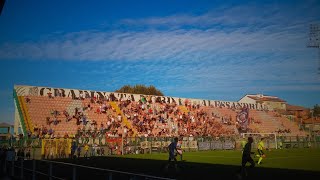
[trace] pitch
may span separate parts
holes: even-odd
[[[188,179],[237,179],[236,175],[240,168],[241,158],[241,151],[237,150],[221,150],[217,151],[187,152],[183,152],[183,162],[178,157],[179,163],[179,168],[176,172],[174,169],[164,172],[163,167],[166,163],[169,155],[165,153],[139,154],[135,154],[120,156],[91,157],[90,159],[82,158],[73,160],[71,159],[61,159],[57,161],[67,162],[102,168],[145,174],[156,176],[166,177],[183,180]],[[252,169],[248,168],[248,175],[247,179],[284,179],[303,178],[310,179],[316,177],[320,177],[320,166],[318,165],[320,160],[320,149],[283,149],[281,150],[276,150],[266,151],[267,158],[264,159],[261,165],[256,165],[256,167]],[[97,179],[107,176],[103,173],[97,173],[91,170],[81,169],[78,175],[80,179],[94,178]],[[67,178],[67,171],[72,172],[72,170],[65,167],[62,167],[60,173],[65,175],[66,180]],[[259,159],[255,158],[256,162]]]

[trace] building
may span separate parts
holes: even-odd
[[[310,109],[300,106],[292,105],[288,104],[287,103],[286,108],[287,115],[292,115],[298,118],[306,119],[309,118],[310,113]]]
[[[269,110],[286,110],[286,104],[287,104],[285,100],[280,99],[280,98],[275,96],[271,96],[260,94],[252,95],[254,94],[247,94],[238,101],[240,103],[247,103],[260,104],[267,108]]]
[[[11,132],[13,127],[14,126],[6,123],[0,123],[0,142],[3,142],[9,140],[11,136]]]

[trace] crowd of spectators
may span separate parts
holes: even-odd
[[[210,108],[199,105],[195,105],[188,101],[184,102],[184,108],[180,108],[176,102],[168,103],[155,98],[142,98],[138,101],[125,100],[120,98],[118,99],[112,94],[106,98],[88,97],[81,95],[78,99],[83,101],[82,106],[76,108],[71,112],[66,109],[62,110],[52,109],[46,118],[46,124],[41,124],[40,128],[36,123],[34,126],[34,136],[42,138],[45,137],[50,138],[63,137],[68,138],[69,134],[61,132],[55,132],[53,128],[62,122],[73,123],[77,126],[76,136],[87,141],[90,138],[101,138],[106,135],[110,137],[130,137],[135,136],[142,137],[150,137],[163,136],[170,137],[178,135],[183,136],[211,136],[232,135],[236,133],[234,129],[226,127],[235,125],[235,117],[232,117],[231,114],[223,114],[213,111],[213,107]],[[99,121],[99,124],[96,120],[89,118],[92,113],[106,117],[103,121]],[[122,113],[116,113],[116,110],[109,103],[115,100]],[[130,125],[121,125],[125,117]],[[28,103],[31,103],[31,99],[28,96]]]
[[[280,129],[280,128],[276,131],[274,132],[280,134],[291,133],[291,129],[290,128],[284,129]]]
[[[137,101],[132,101],[129,99],[116,98],[113,94],[103,98],[95,97],[90,97],[85,94],[80,94],[79,98],[75,99],[82,101],[81,106],[78,106],[71,110],[66,107],[63,109],[51,109],[45,120],[46,124],[34,124],[34,133],[30,136],[42,138],[57,138],[61,137],[68,138],[70,134],[62,132],[57,132],[53,130],[63,122],[72,124],[76,129],[74,135],[86,142],[91,138],[100,140],[106,137],[156,137],[191,136],[209,136],[213,137],[226,136],[231,136],[237,134],[236,123],[236,114],[239,109],[230,109],[221,113],[219,109],[211,106],[203,106],[199,104],[194,104],[188,100],[184,101],[182,107],[172,100],[170,103],[164,101],[160,98],[150,97],[143,97]],[[249,117],[250,124],[261,124],[261,121],[253,118],[255,117]],[[248,127],[248,132],[258,133],[260,129]],[[290,129],[280,129],[277,133],[290,132]],[[118,111],[111,104],[112,101],[117,103]],[[29,104],[33,102],[29,96],[26,100]],[[92,117],[99,117],[98,121]],[[53,98],[48,95],[49,99]]]
[[[191,105],[191,103],[186,103],[184,108],[180,108],[175,102],[167,103],[153,99],[146,99],[142,98],[139,102],[129,100],[119,101],[118,104],[123,113],[137,131],[137,136],[142,137],[159,137],[163,136],[170,137],[179,135],[180,136],[211,136],[230,135],[235,133],[234,131],[224,127],[224,125],[229,125],[233,124],[231,116],[222,116],[212,113],[199,105]]]

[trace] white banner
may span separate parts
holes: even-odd
[[[50,95],[54,97],[58,96],[65,97],[69,97],[77,100],[81,96],[87,98],[113,98],[115,101],[120,99],[125,100],[138,101],[144,99],[148,101],[156,102],[160,102],[170,103],[174,102],[180,105],[184,105],[189,104],[193,105],[208,106],[225,108],[234,109],[241,109],[246,106],[249,109],[264,110],[268,108],[259,103],[255,104],[234,102],[230,101],[208,100],[198,99],[180,98],[176,97],[162,96],[147,95],[137,94],[120,93],[112,92],[107,92],[88,90],[71,89],[59,88],[43,87],[35,86],[25,86],[15,85],[14,88],[18,96],[48,96]]]

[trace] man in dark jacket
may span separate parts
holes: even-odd
[[[248,141],[245,146],[243,150],[242,157],[241,176],[240,174],[241,177],[247,176],[246,165],[248,161],[250,163],[251,168],[255,167],[255,163],[251,156],[251,154],[254,154],[254,152],[251,152],[251,147],[253,142],[253,138],[252,137],[248,137]]]

